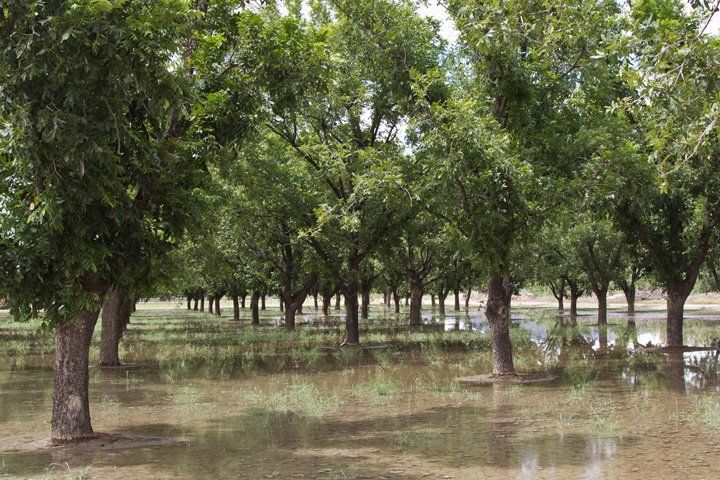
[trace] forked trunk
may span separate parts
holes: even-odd
[[[444,316],[445,316],[446,312],[445,308],[446,300],[448,293],[448,291],[442,288],[441,288],[439,292],[438,293],[438,297],[439,315]]]
[[[410,316],[409,321],[410,325],[417,326],[421,325],[422,321],[421,311],[422,305],[422,299],[423,293],[422,288],[419,281],[411,281],[411,293],[410,312]]]
[[[240,309],[239,296],[235,294],[232,295],[233,307],[233,320],[235,321],[239,321],[240,319]]]
[[[99,309],[81,310],[74,322],[61,324],[55,326],[55,353],[53,406],[51,426],[51,442],[56,445],[81,441],[94,437],[90,416],[88,392],[89,374],[88,369],[90,344],[99,313]]]
[[[635,312],[636,286],[631,285],[623,288],[623,292],[625,296],[627,304],[627,310],[628,314],[634,314]]]
[[[485,312],[491,329],[491,339],[493,354],[493,375],[514,375],[515,371],[513,362],[512,347],[509,331],[510,321],[510,312],[511,286],[508,278],[501,276],[491,276],[488,281],[488,295]]]
[[[251,325],[260,325],[259,316],[259,305],[258,305],[260,297],[261,296],[259,291],[253,291],[251,298]]]

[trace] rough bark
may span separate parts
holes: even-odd
[[[422,307],[422,301],[423,291],[421,283],[418,279],[411,279],[411,291],[410,314],[409,321],[410,325],[417,326],[421,325],[422,321],[421,311]]]
[[[239,297],[236,293],[232,295],[233,305],[233,320],[235,321],[239,321],[240,319],[240,308]]]
[[[120,366],[119,351],[119,343],[126,326],[129,322],[129,318],[131,313],[131,305],[130,300],[126,292],[121,289],[113,287],[107,291],[102,309],[102,326],[100,346],[100,353],[99,366]]]
[[[493,354],[493,375],[514,375],[515,371],[513,362],[512,349],[509,332],[510,320],[510,302],[512,290],[509,278],[495,274],[488,279],[488,295],[485,312],[491,329],[491,339]]]
[[[397,289],[393,289],[392,296],[393,294],[393,299],[395,311],[396,315],[400,313],[400,297],[397,291]]]
[[[55,353],[53,406],[51,426],[51,442],[56,445],[86,440],[94,436],[90,418],[88,385],[89,381],[88,365],[89,361],[89,349],[93,332],[100,311],[99,308],[91,310],[80,310],[75,321],[59,324],[55,328]]]
[[[264,311],[265,309],[266,311],[266,295],[267,294],[263,293],[260,298],[261,302],[260,309]]]
[[[666,326],[667,346],[672,347],[679,347],[683,345],[684,306],[689,294],[678,284],[668,288],[666,301],[667,305],[667,322]]]
[[[217,316],[221,316],[220,301],[223,296],[223,295],[220,294],[215,296],[215,313]]]
[[[627,304],[627,312],[630,314],[635,314],[636,287],[632,284],[631,286],[623,287],[623,292],[625,296]]]
[[[334,309],[336,310],[340,310],[341,308],[341,294],[339,293],[337,293],[335,297],[335,304]]]
[[[593,292],[596,296],[598,303],[598,325],[607,325],[607,289],[594,289]]]
[[[259,316],[259,307],[258,303],[261,295],[259,291],[253,291],[251,298],[251,306],[250,304],[251,312],[251,325],[260,325]]]
[[[322,312],[324,316],[328,316],[329,315],[329,311],[330,305],[332,301],[332,294],[323,294],[322,297]]]
[[[209,296],[208,297],[208,312],[211,314],[215,313],[214,312],[214,307],[215,301],[214,303],[215,298],[211,295]]]
[[[460,290],[461,289],[458,288],[454,289],[454,309],[455,311],[459,311],[461,310],[460,303]]]

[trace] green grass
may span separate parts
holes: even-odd
[[[257,388],[238,394],[238,401],[246,408],[249,413],[262,415],[273,414],[285,414],[290,413],[302,416],[314,417],[334,414],[340,406],[340,398],[336,395],[329,392],[322,392],[314,385],[306,380],[300,380],[292,384],[286,386],[280,390],[267,392]]]

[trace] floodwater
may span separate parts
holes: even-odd
[[[643,347],[663,342],[662,312],[636,313],[637,330],[626,329],[627,315],[614,313],[606,330],[592,325],[593,316],[580,317],[577,329],[543,309],[516,312],[517,338],[525,339],[516,351],[517,370],[550,372],[558,378],[550,383],[463,388],[452,379],[491,371],[490,351],[471,342],[487,328],[480,314],[435,317],[426,311],[426,326],[421,333],[409,332],[398,319],[384,320],[380,309],[369,323],[364,338],[401,347],[348,350],[326,349],[312,342],[340,327],[340,317],[327,321],[308,314],[292,349],[275,326],[276,312],[265,315],[265,337],[232,342],[247,330],[230,322],[179,310],[140,310],[133,318],[123,349],[129,368],[91,371],[91,409],[95,431],[177,439],[177,444],[121,449],[72,447],[31,449],[26,446],[48,436],[52,391],[52,356],[34,351],[0,353],[0,478],[149,478],[486,479],[635,479],[649,476],[655,479],[717,479],[720,475],[720,363],[718,350],[666,354],[643,352]],[[720,347],[720,321],[709,313],[686,321],[687,345]],[[10,334],[13,324],[0,319],[0,332]],[[412,336],[417,342],[393,343]]]

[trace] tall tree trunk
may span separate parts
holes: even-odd
[[[393,294],[393,298],[395,310],[395,313],[398,314],[400,313],[400,297],[398,293],[397,288],[394,288],[392,294]]]
[[[346,332],[345,343],[349,345],[359,345],[360,341],[359,336],[359,307],[358,303],[359,277],[359,268],[361,260],[356,252],[350,255],[347,262],[348,270],[348,277],[345,294],[346,314]]]
[[[319,309],[318,300],[318,295],[319,294],[315,293],[313,294],[314,308],[317,311]]]
[[[279,307],[281,312],[284,312],[285,310],[285,302],[281,296],[279,300]]]
[[[433,293],[430,294],[431,298],[431,307],[433,307],[433,309],[436,305],[436,301],[435,294]]]
[[[411,279],[411,293],[410,314],[409,321],[410,325],[415,326],[421,325],[422,321],[421,313],[423,292],[421,284],[418,279]]]
[[[204,290],[201,290],[200,293],[200,311],[203,312],[205,311],[205,297]]]
[[[208,297],[208,312],[211,314],[215,313],[214,312],[214,303],[215,297],[211,295],[209,296]]]
[[[261,295],[259,291],[256,290],[252,292],[250,309],[251,307],[251,325],[260,325],[259,317],[259,313],[258,304]]]
[[[284,317],[285,331],[296,331],[296,309],[292,302],[286,300],[285,303]]]
[[[196,311],[198,311],[198,304],[199,300],[197,295],[195,295],[194,298],[193,310]]]
[[[491,339],[493,354],[493,375],[514,375],[515,371],[513,362],[512,349],[509,332],[510,320],[510,301],[512,292],[509,278],[498,275],[489,277],[488,284],[488,295],[485,312],[491,328]]]
[[[337,292],[335,298],[335,304],[334,309],[336,310],[340,310],[341,308],[341,293]]]
[[[79,311],[76,321],[56,325],[55,330],[55,353],[53,406],[51,426],[51,442],[56,445],[80,441],[93,437],[89,407],[89,374],[88,369],[90,344],[100,309],[84,310]]]
[[[369,287],[363,286],[362,292],[361,313],[361,318],[366,319],[368,318],[369,314],[370,294],[372,286]]]
[[[465,310],[469,310],[469,303],[471,298],[472,292],[471,288],[467,291],[467,295],[465,297]]]
[[[667,346],[672,347],[678,347],[683,346],[684,305],[687,299],[688,295],[681,286],[675,285],[671,285],[667,287],[667,322],[666,326],[667,342]]]
[[[192,308],[191,301],[192,303],[192,295],[188,294],[186,297],[187,303],[187,309],[189,312]]]
[[[627,312],[630,314],[634,314],[635,310],[636,288],[634,284],[632,285],[626,285],[622,287],[623,292],[625,296],[627,304]]]
[[[460,290],[461,289],[457,288],[454,291],[454,309],[455,311],[459,311],[461,310],[460,303]]]
[[[598,325],[607,325],[607,288],[602,289],[594,289],[593,291],[597,297],[598,305]]]
[[[235,321],[239,321],[240,319],[240,310],[239,297],[236,293],[232,295],[233,307],[233,320]]]
[[[263,293],[261,295],[261,310],[266,310],[266,295],[267,294]]]
[[[224,295],[216,295],[215,300],[215,313],[217,316],[221,316],[220,301],[223,296]]]
[[[439,290],[438,295],[439,315],[444,316],[445,316],[446,312],[445,307],[446,300],[449,291],[447,290],[443,287],[442,286]]]
[[[102,323],[99,366],[120,366],[119,353],[119,343],[130,316],[131,310],[131,305],[127,293],[122,289],[112,287],[106,294],[102,309]]]
[[[244,294],[240,296],[241,302],[240,308],[244,309],[246,308],[246,295]]]
[[[324,316],[328,316],[329,315],[329,311],[330,305],[332,301],[332,294],[323,294],[322,297],[322,312]]]

